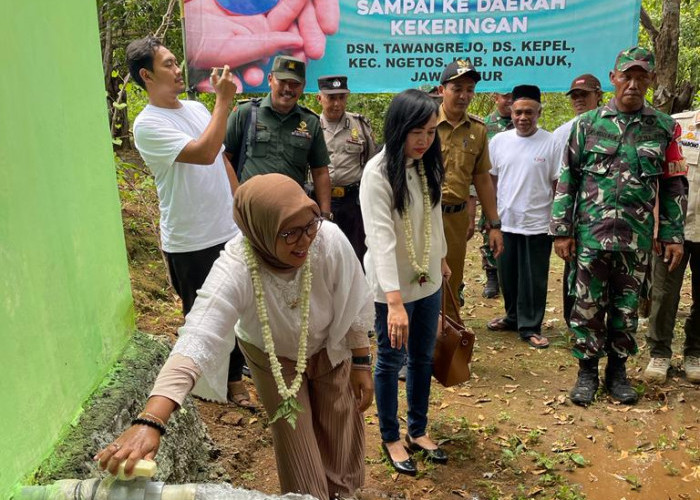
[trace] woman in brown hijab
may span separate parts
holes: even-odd
[[[101,466],[114,474],[120,462],[128,459],[125,471],[130,472],[137,458],[153,459],[169,417],[193,388],[198,395],[225,401],[228,354],[238,341],[245,355],[260,398],[271,420],[272,435],[282,492],[309,494],[321,499],[351,496],[364,483],[364,434],[362,412],[370,406],[373,394],[367,334],[374,322],[374,304],[360,265],[349,242],[334,224],[322,224],[318,206],[307,197],[296,182],[278,173],[252,177],[237,190],[234,202],[234,218],[242,233],[230,241],[213,267],[179,333],[179,339],[161,371],[145,407],[133,426],[95,456]]]

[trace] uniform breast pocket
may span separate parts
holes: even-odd
[[[311,137],[302,137],[293,135],[290,140],[291,152],[293,160],[296,165],[306,165],[308,162],[308,158],[309,152],[311,145]]]
[[[253,148],[252,155],[254,157],[265,157],[269,154],[271,146],[271,134],[269,130],[257,130],[255,138],[255,144]]]
[[[363,144],[362,143],[358,143],[346,142],[344,145],[343,149],[344,153],[348,154],[349,155],[357,155],[361,154],[364,148]]]
[[[662,144],[658,141],[645,141],[637,144],[637,153],[639,160],[640,171],[638,173],[641,178],[652,180],[661,174],[663,170],[664,155],[665,153]]]
[[[594,175],[606,175],[615,158],[619,145],[617,142],[611,140],[603,139],[597,136],[589,136],[585,142],[584,150],[586,157],[586,161],[582,168],[585,172]]]

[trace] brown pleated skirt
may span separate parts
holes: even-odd
[[[365,439],[363,417],[357,408],[350,384],[350,360],[345,360],[334,368],[331,364],[325,349],[308,359],[303,381],[297,397],[304,410],[299,416],[294,430],[285,420],[277,420],[271,427],[278,472],[282,493],[297,493],[313,495],[320,500],[351,497],[364,482]],[[246,359],[261,402],[270,417],[274,414],[281,400],[270,368],[268,355],[253,345],[238,339]],[[295,361],[279,357],[284,378],[289,387],[295,375]]]

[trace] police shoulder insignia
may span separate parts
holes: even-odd
[[[473,121],[474,121],[483,125],[485,125],[485,122],[483,118],[477,115],[470,113],[468,113],[469,118]]]

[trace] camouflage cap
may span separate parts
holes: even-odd
[[[655,59],[654,55],[650,50],[635,46],[621,51],[618,55],[615,62],[615,70],[620,71],[625,71],[632,67],[638,66],[649,72],[653,72],[655,68]]]
[[[599,80],[594,75],[590,74],[584,74],[575,78],[572,82],[570,88],[566,93],[566,95],[570,95],[573,91],[578,90],[583,90],[587,92],[592,92],[601,91],[601,84]]]
[[[440,78],[440,83],[443,85],[449,81],[465,76],[477,83],[479,82],[481,78],[479,73],[469,61],[458,59],[447,65],[443,71]]]
[[[320,93],[331,95],[334,94],[346,94],[350,93],[347,84],[347,77],[340,75],[334,75],[330,76],[325,76],[319,77],[317,81]]]
[[[305,81],[305,62],[299,59],[288,56],[277,56],[274,60],[271,72],[276,78],[283,80],[289,79],[304,83]]]

